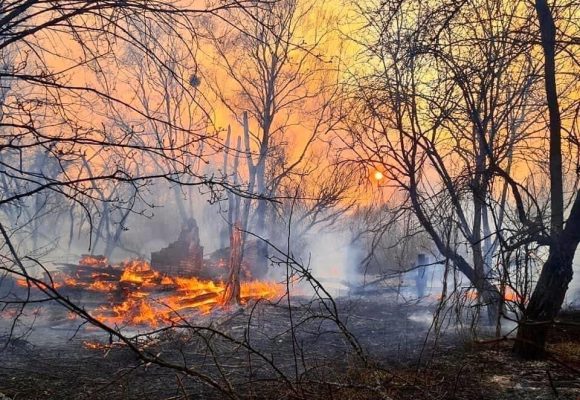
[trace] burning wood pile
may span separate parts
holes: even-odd
[[[224,304],[222,300],[227,285],[222,281],[206,280],[193,276],[172,276],[153,269],[149,263],[143,260],[131,260],[111,265],[105,257],[84,255],[77,265],[69,264],[53,275],[54,285],[63,295],[74,299],[88,310],[97,318],[106,323],[119,326],[139,326],[156,327],[179,322],[183,318],[208,313]],[[261,298],[272,299],[280,295],[283,290],[281,286],[273,282],[259,281],[250,281],[241,283],[241,297],[242,303]],[[20,286],[26,286],[26,281],[19,281]]]
[[[155,327],[175,323],[186,317],[208,313],[218,307],[225,306],[224,296],[227,288],[226,280],[229,272],[227,260],[223,257],[203,258],[203,248],[200,244],[197,223],[192,219],[185,223],[177,241],[158,252],[152,253],[152,263],[137,258],[116,264],[111,263],[103,256],[84,255],[77,264],[61,264],[61,268],[47,276],[45,282],[52,282],[61,294],[68,297],[91,312],[93,316],[108,324],[120,326],[140,326]],[[239,299],[242,304],[254,299],[274,299],[283,293],[283,287],[273,282],[246,279],[241,285]],[[241,274],[244,279],[252,276],[247,267],[248,273]],[[19,286],[27,286],[26,281],[21,280]],[[223,249],[218,254],[229,253]]]

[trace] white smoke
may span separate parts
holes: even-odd
[[[347,295],[351,287],[357,285],[361,279],[358,269],[362,252],[352,245],[352,234],[348,231],[325,231],[312,234],[308,243],[306,250],[310,257],[310,266],[314,277],[319,280],[322,284],[329,292],[332,296],[342,296]]]

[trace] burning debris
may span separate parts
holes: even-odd
[[[70,299],[90,312],[92,316],[109,325],[121,327],[143,327],[152,328],[180,323],[185,319],[209,313],[216,308],[227,307],[227,287],[229,268],[229,249],[222,249],[204,260],[197,222],[192,218],[185,222],[177,240],[164,249],[152,253],[151,263],[141,259],[133,259],[118,263],[112,263],[103,255],[83,255],[77,264],[60,264],[58,271],[46,272],[43,280],[59,291],[61,295]],[[240,292],[237,298],[240,305],[252,300],[277,298],[284,293],[283,287],[273,282],[251,278],[262,274],[254,274],[247,260],[242,267]],[[53,308],[51,319],[56,322],[64,318]],[[21,289],[29,286],[29,282],[23,279],[17,282]],[[66,319],[74,319],[74,315],[65,315]]]
[[[137,327],[144,326],[152,328],[164,325],[175,324],[187,317],[209,313],[216,308],[224,305],[223,298],[227,285],[221,280],[203,279],[192,274],[186,275],[184,271],[176,275],[168,274],[166,268],[156,269],[146,261],[133,259],[117,264],[111,264],[105,257],[84,255],[77,265],[67,264],[52,276],[54,286],[65,296],[76,299],[99,320],[112,325]],[[241,284],[241,304],[258,299],[273,299],[283,293],[283,288],[276,283],[263,281],[248,281]],[[28,285],[23,279],[18,284],[23,287]]]

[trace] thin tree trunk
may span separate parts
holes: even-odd
[[[239,303],[241,299],[240,294],[240,271],[244,255],[245,233],[248,226],[249,215],[252,198],[245,198],[243,209],[240,205],[240,199],[236,199],[235,204],[234,217],[236,221],[230,232],[230,244],[229,273],[226,285],[226,289],[223,299],[224,304]],[[246,111],[243,115],[243,128],[246,157],[249,175],[248,192],[252,192],[255,184],[255,167],[252,161],[251,153],[248,115]],[[235,169],[237,175],[238,161],[236,158]],[[241,141],[239,138],[236,146],[241,147]]]
[[[129,207],[122,216],[121,220],[120,220],[113,236],[109,236],[109,239],[106,244],[104,255],[107,259],[110,259],[114,251],[119,245],[122,233],[125,231],[125,224],[129,216],[132,207]]]
[[[229,260],[230,270],[226,285],[226,289],[224,293],[223,300],[223,304],[239,304],[241,301],[241,292],[240,273],[243,256],[243,241],[242,235],[243,233],[240,228],[240,224],[238,221],[235,225],[230,238],[230,258]]]
[[[233,224],[233,211],[235,201],[231,192],[228,195],[227,226],[224,230],[220,231],[220,247],[225,248],[228,237],[231,237]],[[231,133],[231,127],[232,126],[228,125],[227,134],[224,149],[223,165],[222,170],[224,175],[227,179],[228,174]],[[237,168],[235,166],[232,174],[234,179],[234,186],[236,185],[235,180],[237,172]],[[239,153],[239,148],[234,155],[234,160],[237,161]],[[227,229],[228,236],[225,234]]]

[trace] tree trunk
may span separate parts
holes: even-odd
[[[239,304],[241,301],[241,294],[240,271],[243,258],[243,234],[239,222],[235,225],[230,238],[230,249],[229,268],[230,270],[223,298],[223,304]]]
[[[578,191],[568,219],[559,241],[551,244],[549,257],[542,269],[540,276],[525,312],[524,317],[519,326],[514,351],[520,357],[528,359],[536,359],[544,356],[547,335],[554,319],[560,311],[570,282],[573,276],[573,260],[580,238],[580,191]]]
[[[520,323],[514,348],[516,354],[527,359],[534,359],[541,358],[544,354],[546,341],[549,330],[563,303],[566,292],[573,275],[572,263],[575,251],[568,245],[566,249],[559,249],[550,255],[543,267],[540,277],[525,313],[525,318]]]
[[[544,265],[538,281],[519,327],[514,352],[521,357],[529,359],[541,358],[544,354],[547,336],[553,321],[560,310],[573,274],[572,263],[580,235],[580,199],[577,195],[565,228],[563,228],[563,190],[561,132],[561,122],[557,91],[555,58],[556,28],[553,16],[546,0],[536,0],[535,7],[540,28],[541,40],[544,56],[544,79],[549,116],[550,148],[551,220],[551,241],[548,259]]]
[[[540,29],[541,41],[544,57],[544,79],[546,98],[549,114],[549,135],[550,143],[549,154],[551,217],[551,233],[555,242],[563,228],[564,211],[561,136],[561,118],[558,99],[556,75],[556,62],[555,58],[556,46],[556,28],[553,16],[546,0],[536,0],[535,6]]]

